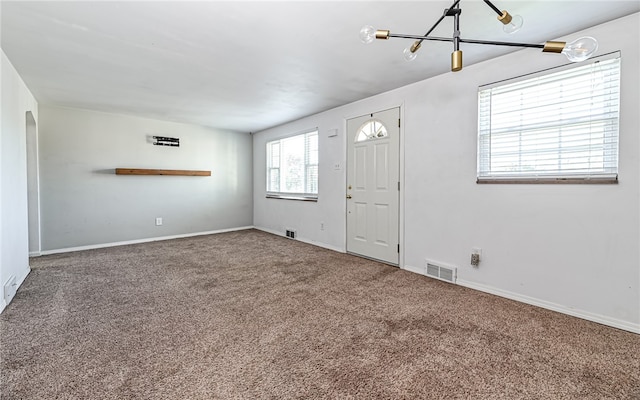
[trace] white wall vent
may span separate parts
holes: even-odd
[[[286,237],[293,239],[297,238],[296,237],[296,230],[286,229]]]
[[[426,267],[426,275],[437,279],[452,283],[456,283],[457,273],[457,268],[436,263],[432,261],[427,260]]]
[[[12,276],[4,285],[3,295],[5,302],[7,306],[11,301],[15,295],[17,291],[17,286],[15,276]]]

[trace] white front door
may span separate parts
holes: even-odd
[[[352,253],[398,265],[399,261],[399,135],[400,111],[398,107],[352,119],[347,121],[348,144],[347,167],[347,251]]]

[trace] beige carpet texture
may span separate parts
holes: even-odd
[[[600,399],[640,399],[640,335],[624,331],[443,282],[379,263],[254,230],[227,233],[31,258],[32,271],[11,303],[0,316],[1,399]]]

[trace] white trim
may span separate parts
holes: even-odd
[[[612,55],[594,58],[588,62],[550,69],[478,88],[477,183],[548,183],[605,183],[599,181],[616,182],[619,165],[620,97],[620,51]],[[589,103],[594,97],[601,100]],[[557,84],[565,81],[566,86]]]
[[[640,334],[640,325],[606,316],[591,313],[583,310],[579,310],[558,304],[538,299],[489,286],[459,279],[456,283],[462,286],[487,293],[517,301],[579,318],[609,326],[631,332]]]
[[[24,275],[15,281],[17,282],[16,293],[24,282],[27,277],[31,271],[31,268],[29,267]],[[0,302],[0,313],[2,313],[6,307],[7,305],[6,301],[4,300],[4,296],[2,296],[2,298]]]
[[[399,247],[397,268],[403,269],[405,260],[405,209],[404,205],[405,199],[405,181],[404,177],[405,173],[405,140],[404,136],[405,130],[405,102],[403,101],[398,104],[387,107],[380,107],[377,111],[360,113],[359,115],[344,117],[343,122],[343,127],[345,134],[343,152],[343,158],[345,166],[344,171],[344,190],[343,194],[345,199],[343,204],[344,220],[343,218],[344,240],[344,250],[340,252],[347,253],[348,229],[347,215],[348,207],[346,199],[346,190],[348,179],[348,150],[350,141],[349,137],[348,124],[348,120],[359,118],[369,114],[380,113],[398,108],[400,123],[398,134],[398,164],[399,168],[398,173],[398,179],[400,186],[398,197],[398,243]],[[365,258],[366,256],[358,255]],[[388,263],[395,266],[396,264]],[[385,261],[377,260],[386,263]]]
[[[35,207],[37,212],[37,250],[33,252],[35,254],[40,252],[42,248],[42,244],[41,221],[42,217],[41,212],[41,198],[40,175],[40,165],[39,161],[40,157],[39,146],[39,122],[37,119],[37,111],[35,114],[32,109],[25,112],[25,134],[27,137],[27,143],[29,140],[27,129],[26,116],[30,113],[35,126],[35,141],[34,145],[35,151],[35,174],[36,196],[36,203]],[[29,152],[28,143],[27,144],[27,163],[29,162],[28,157]],[[29,238],[29,248],[31,244],[31,238]],[[29,256],[31,256],[30,252]]]
[[[274,199],[293,200],[302,201],[317,202],[318,198],[317,194],[315,195],[295,194],[287,195],[274,192],[273,193],[267,192],[266,198]]]
[[[304,238],[298,237],[295,240],[312,245],[341,253],[346,253],[346,250],[339,247],[319,242]],[[262,231],[268,233],[283,237],[287,237],[282,233],[268,228],[260,227],[253,227],[254,229]]]
[[[455,284],[472,289],[554,311],[634,333],[640,334],[640,325],[625,321],[568,307],[493,287],[458,279]],[[125,245],[205,235],[252,229],[256,229],[279,236],[286,237],[281,233],[267,228],[252,226],[234,228],[153,238],[93,245],[42,251],[40,255],[45,255]],[[345,254],[345,250],[335,246],[302,238],[295,240]],[[408,265],[404,265],[401,269],[414,273],[426,276],[425,269]],[[0,299],[0,314],[6,306],[4,299]],[[18,287],[23,283],[31,269],[19,280]]]
[[[282,136],[276,136],[272,139],[264,143],[267,143],[289,138],[296,136],[303,135],[308,133],[317,132],[319,137],[320,135],[320,130],[318,126],[315,127],[301,130],[294,133],[283,133]]]
[[[303,238],[295,238],[298,240],[305,243],[316,246],[324,248],[330,250],[342,253],[346,253],[346,250],[342,249],[338,247],[323,243]]]
[[[245,227],[240,227],[217,230],[183,234],[159,237],[132,240],[126,241],[107,243],[83,246],[49,250],[44,250],[40,252],[40,255],[46,255],[94,249],[127,245],[174,239],[181,238],[199,236],[244,230],[255,228],[252,226],[243,226]]]
[[[400,114],[399,141],[399,177],[400,185],[398,205],[399,207],[399,214],[398,239],[400,247],[398,263],[398,267],[402,269],[404,265],[406,252],[405,239],[405,124],[405,104],[404,100],[399,107]]]
[[[40,251],[37,251],[33,252],[29,252],[29,257],[37,257],[42,255]]]
[[[279,164],[277,168],[278,172],[279,188],[281,182],[283,165],[282,156],[282,141],[299,137],[303,137],[304,143],[304,185],[304,190],[310,189],[308,179],[308,167],[311,166],[319,167],[318,158],[315,164],[310,164],[309,154],[310,140],[309,135],[315,135],[316,146],[319,150],[319,140],[320,136],[319,127],[313,129],[289,136],[271,140],[265,143],[266,157],[266,198],[277,198],[293,200],[317,201],[318,195],[318,188],[316,187],[316,192],[286,192],[269,190],[271,181],[270,178],[272,166],[272,146],[276,141],[278,145],[278,154]],[[318,178],[316,178],[316,186],[318,185]]]
[[[501,86],[512,83],[517,83],[526,80],[548,75],[556,72],[560,72],[579,67],[578,63],[570,62],[554,67],[546,68],[545,69],[524,74],[481,85],[477,88],[483,90]],[[612,52],[589,58],[589,61],[584,61],[583,65],[593,64],[597,62],[609,60],[617,58],[621,58],[621,51],[617,50]]]
[[[493,287],[463,280],[457,279],[455,284],[475,290],[520,302],[579,318],[593,322],[635,333],[640,334],[640,324],[636,324],[626,321],[588,312],[583,310],[579,310],[558,304],[507,291]],[[426,276],[426,270],[422,268],[405,265],[403,269],[415,273]]]
[[[411,265],[404,265],[401,269],[414,273],[426,276],[426,271],[424,267],[423,268],[410,266]]]

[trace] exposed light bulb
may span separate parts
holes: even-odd
[[[359,37],[362,43],[367,44],[369,44],[375,41],[376,37],[376,29],[370,25],[366,25],[361,28],[361,29],[359,33]]]
[[[510,22],[504,25],[503,27],[503,31],[508,34],[512,34],[518,31],[522,28],[523,24],[523,18],[519,15],[512,15],[511,18]]]
[[[411,47],[408,47],[403,50],[403,55],[405,60],[409,62],[415,60],[416,56],[417,58],[417,53],[411,51]]]
[[[587,59],[597,51],[598,45],[597,40],[592,37],[581,37],[572,42],[566,44],[562,52],[570,61],[574,62],[578,62],[583,61]]]

